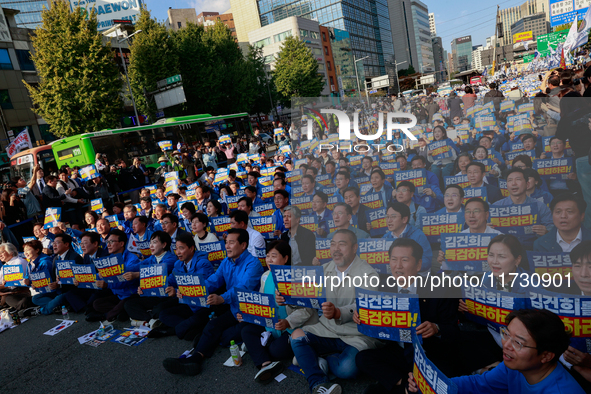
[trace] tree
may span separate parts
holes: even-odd
[[[403,69],[398,71],[398,76],[408,76],[416,73],[416,72],[413,66],[411,64],[407,69]]]
[[[276,94],[275,85],[268,79],[266,69],[262,48],[249,45],[245,63],[243,85],[241,89],[244,93],[243,95],[248,101],[249,114],[269,113],[273,110]]]
[[[150,12],[142,7],[138,21],[135,28],[143,31],[133,37],[130,44],[130,61],[128,72],[138,112],[144,114],[154,115],[157,109],[153,99],[147,100],[144,94],[144,88],[146,93],[156,91],[158,81],[178,74],[178,67],[177,54],[169,32],[163,24],[151,18]]]
[[[275,69],[273,73],[273,78],[281,103],[285,106],[300,106],[304,104],[303,98],[312,98],[319,97],[323,89],[325,83],[322,75],[318,74],[318,64],[311,51],[299,38],[288,36],[282,45],[275,64]],[[299,99],[292,104],[291,101],[295,98]]]
[[[42,23],[32,36],[32,43],[35,50],[31,57],[40,77],[40,82],[37,87],[24,82],[35,106],[33,110],[50,125],[50,132],[61,137],[117,127],[122,111],[122,102],[121,98],[122,80],[117,66],[114,61],[110,44],[103,45],[101,34],[97,32],[97,18],[94,10],[89,16],[78,7],[72,13],[68,2],[61,0],[55,0],[49,9],[42,12]]]

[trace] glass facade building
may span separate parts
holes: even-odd
[[[369,57],[358,64],[358,68],[363,63],[366,77],[374,77],[386,74],[386,63],[394,60],[394,53],[387,0],[351,0],[347,2],[335,0],[257,0],[261,26],[265,26],[291,16],[297,16],[314,20],[324,26],[343,30],[349,33],[353,53],[357,59]]]
[[[48,10],[49,5],[47,0],[0,0],[0,5],[5,8],[15,9],[21,12],[14,17],[18,27],[35,29],[42,22],[41,14],[44,8]]]
[[[413,2],[411,7],[414,32],[416,49],[419,67],[415,71],[423,73],[434,72],[435,70],[429,21],[428,13],[426,8],[422,8],[417,2]]]
[[[471,36],[465,36],[460,38],[454,39],[451,44],[452,53],[453,59],[454,71],[457,72],[467,71],[467,70],[471,69],[472,61],[472,45]]]

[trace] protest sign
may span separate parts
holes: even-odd
[[[29,273],[29,278],[31,282],[31,286],[39,293],[42,294],[49,293],[53,291],[48,287],[51,282],[51,276],[49,270],[44,269],[42,270]]]
[[[274,216],[264,216],[260,217],[255,217],[248,219],[253,229],[258,232],[266,239],[271,239],[275,238],[274,234],[273,234],[276,228],[276,224],[274,222]]]
[[[393,241],[393,239],[387,239],[383,238],[379,239],[368,238],[366,239],[358,239],[358,254],[361,259],[372,265],[372,267],[379,273],[383,273],[385,274],[390,273],[389,258],[389,248]]]
[[[198,245],[198,249],[203,252],[207,254],[208,259],[216,269],[220,265],[222,261],[226,258],[227,254],[224,243],[220,241],[214,242],[202,243]]]
[[[48,229],[50,228],[57,227],[59,222],[61,221],[61,208],[47,208],[45,212],[44,229]]]
[[[488,254],[487,250],[490,242],[495,234],[458,233],[460,234],[441,234],[441,246],[447,266],[449,270],[468,271],[472,271],[481,272],[490,270],[487,261]]]
[[[222,238],[223,234],[227,234],[227,231],[231,228],[230,221],[230,217],[228,216],[220,216],[216,217],[211,217],[210,220],[211,226],[213,230],[217,235],[217,236]]]
[[[417,335],[413,333],[412,340],[414,351],[413,374],[416,383],[420,394],[458,394],[458,389],[451,379],[447,377],[428,359]]]
[[[519,205],[499,206],[491,206],[489,211],[490,215],[490,224],[503,233],[518,236],[533,234],[533,227],[537,222],[538,209],[536,205],[532,204],[523,204]]]
[[[188,305],[193,308],[210,307],[206,304],[209,294],[205,285],[205,280],[201,275],[180,273],[172,271],[178,286],[178,292],[183,296],[179,299],[179,303]]]
[[[376,209],[371,209],[366,211],[367,223],[371,226],[370,233],[371,237],[381,237],[387,232],[388,228],[386,218],[386,208],[380,208]],[[368,229],[360,229],[365,231]]]
[[[60,284],[74,284],[74,274],[72,270],[72,264],[75,264],[75,261],[64,260],[62,261],[56,261],[55,264]]]
[[[74,279],[78,282],[78,288],[93,289],[98,289],[98,286],[96,284],[97,278],[97,274],[96,267],[91,264],[72,264],[71,267],[74,275]]]
[[[427,237],[430,243],[437,243],[441,242],[440,238],[442,234],[452,234],[461,232],[465,221],[463,212],[459,212],[455,213],[447,213],[439,214],[435,213],[431,214],[424,214],[420,216],[420,222],[417,222],[417,226],[420,226],[423,232]]]
[[[239,305],[239,309],[242,316],[243,321],[268,328],[273,328],[279,319],[278,315],[277,306],[274,298],[274,294],[267,294],[239,288],[234,288]]]
[[[415,195],[421,195],[425,186],[427,185],[426,174],[426,169],[412,169],[414,170],[401,171],[397,171],[394,175],[395,185],[402,181],[410,181],[415,185],[416,189]]]
[[[93,179],[99,177],[100,175],[96,169],[95,165],[89,165],[85,167],[84,167],[79,170],[79,174],[81,178],[84,182],[88,182],[88,181]]]
[[[498,332],[501,326],[506,326],[505,319],[508,314],[513,311],[526,308],[526,299],[521,295],[489,288],[467,285],[462,288],[462,292],[468,311],[466,317],[470,320],[475,322],[492,328]]]
[[[323,267],[302,266],[298,267],[270,265],[270,269],[274,279],[276,287],[281,296],[285,297],[285,303],[287,304],[318,309],[321,309],[322,303],[326,302],[326,298],[324,282],[324,272]],[[307,281],[303,281],[304,277],[306,277]]]
[[[1,267],[3,274],[4,286],[9,287],[25,287],[24,280],[24,272],[23,267],[19,264],[11,265],[5,265]]]
[[[107,283],[114,284],[118,284],[125,281],[123,274],[125,273],[123,256],[119,253],[120,254],[111,255],[106,257],[98,258],[94,259],[94,264],[97,269],[98,273]]]
[[[531,251],[527,251],[527,255],[531,272],[537,273],[540,275],[547,273],[553,276],[557,273],[563,276],[565,276],[571,273],[572,265],[569,253],[554,253]]]
[[[140,287],[142,290],[141,296],[154,297],[164,297],[168,295],[165,292],[168,271],[166,263],[162,263],[158,264],[140,264]]]
[[[103,202],[101,198],[97,198],[99,199],[95,199],[91,200],[91,210],[95,212],[100,215],[101,214],[102,214],[104,207]]]
[[[569,179],[569,175],[574,173],[573,160],[570,156],[565,158],[557,159],[538,159],[533,161],[533,169],[537,171],[542,178],[552,180],[564,180]]]

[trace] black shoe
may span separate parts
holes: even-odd
[[[168,327],[162,326],[159,327],[150,331],[147,336],[149,338],[160,338],[168,336],[175,335],[174,334],[173,330]]]
[[[277,361],[276,362],[272,362],[264,367],[262,367],[260,371],[256,374],[254,380],[259,383],[266,383],[268,382],[282,372],[284,368],[283,364]]]
[[[104,313],[100,313],[95,311],[95,312],[90,313],[85,319],[87,322],[98,322],[102,321],[106,319],[106,317]]]
[[[201,370],[201,363],[199,363],[196,357],[190,357],[188,358],[168,358],[163,361],[163,365],[165,369],[169,372],[173,374],[180,374],[190,376],[194,376],[199,374]]]

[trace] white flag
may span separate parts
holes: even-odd
[[[32,144],[27,129],[24,129],[6,148],[6,152],[9,158],[10,158],[18,153],[23,150],[32,148]]]
[[[579,47],[587,43],[588,39],[589,29],[591,29],[591,6],[587,11],[582,21],[581,26],[577,28],[578,15],[575,16],[575,20],[569,31],[569,33],[566,39],[564,44],[564,48],[565,52],[569,52],[574,50]]]

